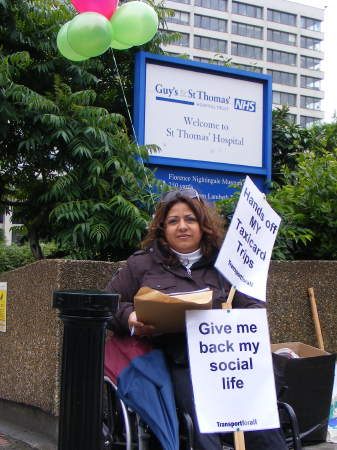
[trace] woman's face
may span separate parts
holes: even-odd
[[[198,221],[194,213],[186,203],[182,202],[178,202],[169,210],[164,223],[165,237],[170,247],[176,251],[182,253],[189,253],[199,249],[202,233]]]

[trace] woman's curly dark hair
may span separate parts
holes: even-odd
[[[223,221],[212,206],[208,205],[203,199],[191,198],[178,193],[173,199],[167,202],[163,202],[158,205],[151,223],[150,223],[148,232],[141,244],[141,248],[148,248],[152,245],[154,241],[157,241],[160,248],[169,263],[178,263],[178,258],[171,251],[165,237],[165,228],[164,223],[170,209],[176,204],[180,202],[186,203],[194,213],[198,221],[202,234],[200,245],[202,253],[205,258],[210,259],[220,247],[223,239],[224,231]]]

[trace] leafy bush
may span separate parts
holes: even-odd
[[[288,208],[282,202],[278,202],[268,194],[267,199],[273,208],[282,218],[282,220],[272,253],[272,259],[277,260],[291,260],[295,259],[295,249],[300,242],[304,245],[308,243],[312,237],[312,234],[310,230],[299,225],[294,221],[292,215],[288,215],[286,209]],[[241,191],[237,191],[231,198],[225,199],[216,203],[219,214],[225,219],[226,227],[228,227],[230,223],[231,217],[235,209]]]
[[[29,244],[21,245],[22,246],[13,244],[14,245],[7,246],[0,243],[0,273],[6,272],[14,269],[34,262],[35,260],[32,254]],[[47,257],[51,254],[56,250],[56,245],[57,244],[53,243],[42,244],[44,253]]]
[[[291,242],[285,240],[281,243],[291,252],[293,259],[318,259],[333,260],[337,259],[337,148],[329,152],[324,150],[320,156],[313,152],[306,152],[297,156],[297,168],[293,171],[288,168],[283,168],[284,185],[280,188],[276,189],[268,196],[268,200],[272,206],[284,219],[283,227],[290,223],[294,229],[286,230]],[[301,233],[296,237],[291,235],[294,230]]]

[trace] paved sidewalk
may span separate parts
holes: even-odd
[[[31,450],[35,449],[42,450],[47,450],[47,447],[41,442],[35,442],[32,446],[21,440],[14,439],[10,436],[3,433],[1,429],[1,423],[0,426],[0,450]],[[327,443],[317,444],[303,447],[304,450],[337,450],[337,444]]]

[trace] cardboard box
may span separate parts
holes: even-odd
[[[305,433],[312,429],[314,429],[302,437],[302,442],[306,443],[315,442],[321,442],[326,440],[327,429],[334,377],[334,372],[336,355],[299,342],[285,342],[287,343],[272,344],[272,351],[274,352],[279,349],[284,348],[288,348],[297,354],[300,358],[291,358],[273,353],[273,359],[276,375],[284,389],[279,399],[291,405],[295,411],[299,423],[300,433]]]

